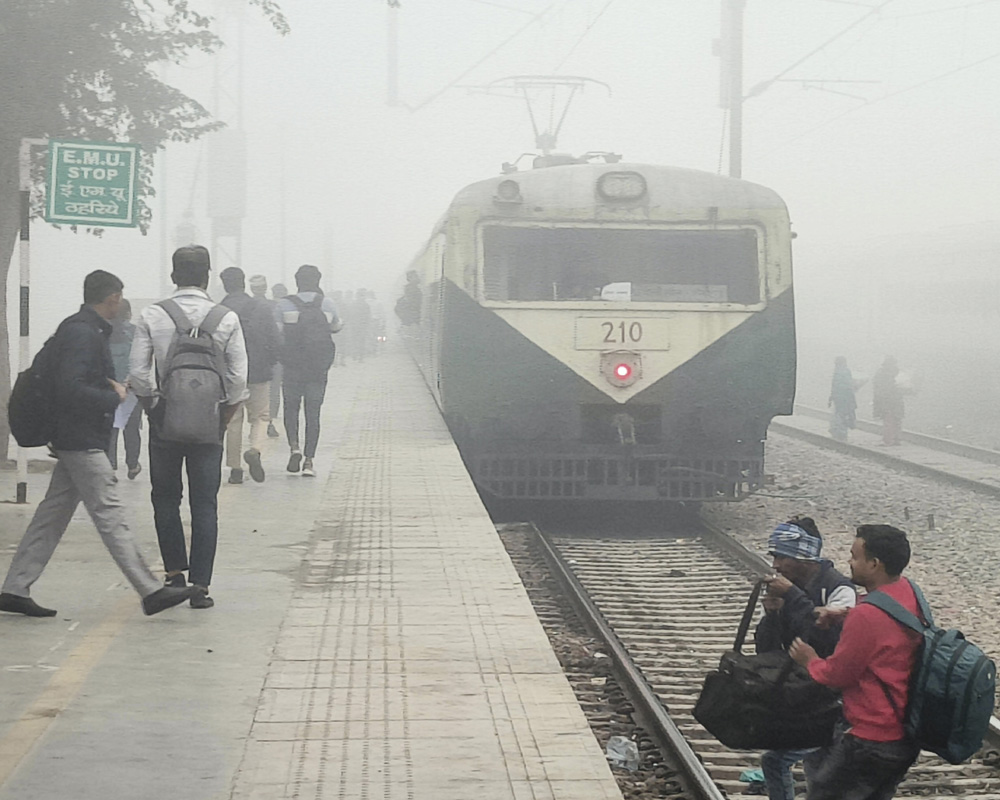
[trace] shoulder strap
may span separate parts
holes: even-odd
[[[208,313],[202,322],[198,327],[202,331],[210,336],[214,333],[224,317],[232,309],[217,303]]]
[[[926,627],[918,617],[910,612],[894,599],[883,592],[876,591],[868,594],[863,601],[878,608],[903,625],[921,634],[925,631]]]
[[[322,310],[322,305],[325,298],[322,294],[317,294],[309,304],[311,306]]]
[[[749,598],[741,620],[739,626],[733,648],[737,653],[742,652],[742,647],[752,619],[762,588],[765,584],[764,580],[759,580],[755,584]]]
[[[170,317],[174,323],[177,330],[183,334],[190,332],[194,326],[180,307],[173,299],[167,298],[157,303]]]
[[[287,297],[300,311],[307,307],[307,305],[303,299],[296,294],[294,295],[288,295]]]

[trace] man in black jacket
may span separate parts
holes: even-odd
[[[757,653],[789,648],[797,636],[808,642],[819,652],[829,656],[835,650],[840,628],[821,629],[816,627],[816,609],[823,607],[853,607],[856,603],[856,593],[852,581],[834,569],[832,562],[821,558],[822,537],[813,519],[806,517],[793,519],[776,527],[769,537],[768,548],[777,575],[768,581],[768,590],[763,600],[765,613],[754,634]],[[790,768],[811,751],[807,749],[765,751],[761,761],[769,800],[794,800],[794,786]]]
[[[249,396],[241,409],[237,411],[227,427],[226,444],[226,462],[230,470],[229,484],[239,484],[243,482],[241,455],[243,439],[243,418],[245,413],[250,429],[250,446],[243,455],[254,481],[261,482],[266,478],[261,461],[261,450],[270,421],[270,382],[273,376],[273,369],[278,359],[279,333],[272,308],[264,298],[250,296],[245,290],[245,275],[239,267],[229,267],[219,274],[227,294],[221,304],[233,310],[239,316],[245,340],[248,363],[248,384]]]
[[[40,502],[14,556],[0,594],[0,610],[32,616],[54,616],[57,611],[39,606],[30,596],[30,587],[41,576],[81,500],[86,508],[113,559],[142,598],[142,607],[147,616],[184,602],[194,590],[162,587],[143,559],[125,518],[107,451],[115,409],[126,397],[126,388],[113,379],[114,370],[109,343],[111,328],[109,321],[117,316],[122,300],[123,283],[112,274],[99,269],[86,276],[84,283],[84,303],[79,311],[62,322],[56,332],[56,351],[52,378],[56,424],[51,448],[57,460],[45,498]]]

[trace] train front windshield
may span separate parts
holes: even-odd
[[[754,230],[698,230],[559,227],[537,228],[492,225],[483,229],[485,299],[495,301],[568,301],[595,300],[627,302],[707,302],[753,304],[760,302],[757,236]]]

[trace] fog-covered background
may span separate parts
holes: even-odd
[[[402,0],[398,13],[400,105],[387,107],[385,0],[282,0],[293,33],[282,39],[244,2],[212,2],[228,50],[167,69],[167,77],[236,127],[240,116],[247,139],[248,211],[243,223],[243,269],[289,283],[298,264],[320,265],[327,290],[372,287],[390,310],[397,280],[454,193],[467,183],[498,173],[500,164],[534,148],[524,101],[475,88],[508,75],[555,74],[586,76],[609,84],[611,95],[594,84],[573,102],[560,137],[560,151],[614,150],[631,160],[726,172],[724,113],[719,107],[719,59],[712,54],[721,19],[719,0]],[[761,90],[745,104],[743,177],[773,187],[787,200],[797,235],[794,254],[800,357],[799,400],[824,406],[833,357],[843,353],[857,373],[871,376],[886,353],[894,353],[920,390],[908,402],[907,425],[1000,447],[1000,156],[1000,2],[993,0],[748,0],[745,13],[745,88]],[[172,147],[157,167],[161,197],[150,232],[108,229],[101,239],[33,224],[33,350],[79,302],[82,275],[99,266],[120,274],[134,299],[161,295],[168,252],[193,237],[207,244],[206,181],[212,161],[209,141]],[[8,287],[9,309],[16,309],[17,254]],[[859,393],[862,416],[870,409],[868,386]],[[232,252],[221,252],[215,269],[234,263]],[[551,111],[540,97],[543,124]]]

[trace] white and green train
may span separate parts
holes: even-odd
[[[480,492],[489,499],[703,501],[740,499],[763,483],[764,438],[772,416],[791,413],[795,386],[795,349],[789,216],[779,195],[753,183],[680,168],[631,164],[587,164],[546,167],[476,182],[459,192],[411,267],[420,275],[423,305],[419,325],[410,327],[418,360]]]

